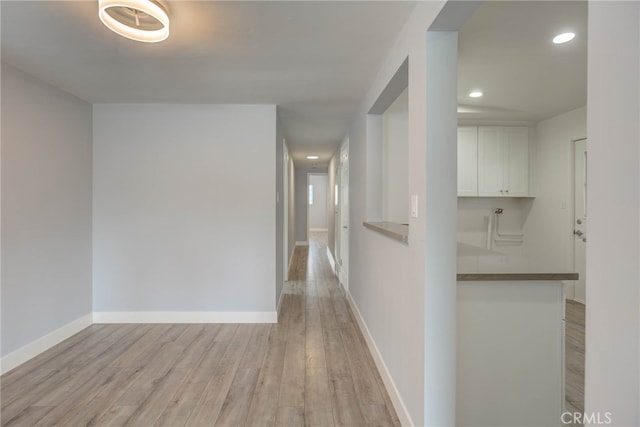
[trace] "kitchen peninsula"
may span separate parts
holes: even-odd
[[[483,425],[500,426],[560,426],[564,400],[563,366],[564,362],[564,307],[563,280],[577,280],[577,273],[560,271],[523,257],[507,255],[481,248],[459,243],[457,263],[457,385],[456,419],[459,426]]]

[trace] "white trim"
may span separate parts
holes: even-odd
[[[277,306],[276,313],[276,317],[280,312],[281,304],[282,304],[285,292],[284,291],[285,286],[283,283],[283,287],[281,291]],[[277,323],[277,318],[276,321],[275,323]]]
[[[309,242],[307,241],[296,241],[295,244],[295,246],[309,246]]]
[[[93,312],[93,319],[94,323],[277,323],[277,311],[271,311],[258,312],[194,311],[117,311],[115,312]]]
[[[92,324],[93,317],[91,313],[79,318],[39,338],[8,354],[1,359],[0,364],[1,365],[0,372],[3,374],[15,368],[54,346],[79,332]]]
[[[328,229],[326,228],[310,228],[309,231],[312,232],[328,232]]]
[[[402,426],[415,426],[407,409],[379,351],[375,342],[352,296],[348,290],[345,290],[347,299],[352,310],[374,360],[393,405]]]
[[[335,261],[331,252],[328,246],[327,247],[326,251],[328,260],[334,274],[337,274],[336,270],[336,266]]]

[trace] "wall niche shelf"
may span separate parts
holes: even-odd
[[[408,244],[409,225],[385,221],[375,222],[366,222],[366,221],[362,223],[364,227],[381,234],[385,236],[398,241],[402,243]]]

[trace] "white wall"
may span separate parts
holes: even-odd
[[[549,265],[554,265],[566,271],[573,271],[573,221],[572,206],[573,202],[572,187],[572,164],[573,160],[572,141],[586,137],[587,127],[586,123],[587,115],[586,107],[577,109],[537,123],[535,127],[535,139],[532,143],[533,191],[536,197],[532,203],[526,220],[525,229],[526,237],[524,251],[527,256],[534,257]]]
[[[431,426],[455,425],[456,369],[456,315],[457,311],[456,258],[457,253],[455,212],[457,205],[457,59],[458,32],[461,22],[451,26],[457,31],[429,31],[426,37],[426,97],[424,130],[426,137],[424,179],[426,184],[422,220],[425,225],[425,240],[424,267],[425,271],[424,320],[425,329],[424,348],[424,377],[425,389],[424,424]],[[474,10],[476,6],[463,4],[463,8]],[[449,15],[446,7],[443,15]]]
[[[350,152],[350,267],[349,290],[364,320],[408,413],[416,425],[431,424],[425,413],[425,386],[424,381],[425,363],[437,365],[435,360],[425,361],[425,250],[426,228],[425,204],[426,184],[426,89],[425,85],[426,65],[426,30],[442,7],[443,3],[426,2],[418,4],[379,71],[378,75],[349,130]],[[369,153],[366,115],[381,93],[408,55],[409,57],[409,143],[408,182],[409,194],[421,194],[419,207],[421,214],[420,218],[410,220],[408,246],[362,227],[362,222],[371,219],[367,217],[368,195],[371,190],[367,161]],[[451,217],[454,231],[450,243],[454,249],[451,260],[455,272],[455,217]],[[455,303],[455,274],[452,274],[450,284],[445,281],[441,285],[452,289]],[[451,195],[455,212],[455,178],[452,179]],[[455,135],[452,150],[453,173],[455,173]],[[449,339],[455,341],[455,323],[451,332]],[[445,395],[444,399],[451,403],[455,398]],[[448,353],[452,364],[456,357]],[[432,404],[439,405],[437,399]],[[455,319],[455,310],[451,314]]]
[[[296,167],[294,172],[295,190],[294,199],[295,197],[295,240],[298,242],[307,242],[308,220],[308,196],[307,175],[310,173],[327,173],[327,167],[316,167],[304,168]]]
[[[496,208],[504,209],[499,219],[501,233],[522,233],[525,227],[527,215],[532,205],[531,199],[481,197],[483,198],[463,197],[458,199],[457,226],[457,235],[458,241],[480,247],[487,247],[488,222]],[[523,255],[524,244],[497,244],[492,240],[491,249],[498,252],[516,255]],[[528,241],[529,235],[525,233],[524,242]]]
[[[276,106],[192,105],[152,105],[94,104],[94,161],[93,228],[94,238],[93,261],[94,311],[99,312],[144,311],[275,312],[277,272],[283,264],[276,264]]]
[[[405,89],[382,115],[382,124],[383,134],[382,143],[383,147],[382,162],[382,182],[383,216],[384,220],[403,224],[408,223],[409,215],[408,170],[408,90]]]
[[[318,175],[313,174],[308,176],[308,183],[313,187],[313,205],[309,205],[309,229],[327,229],[328,225],[327,205],[328,195],[328,174]]]
[[[38,80],[14,68],[2,64],[2,126],[1,130],[2,172],[2,254],[2,357],[82,317],[89,316],[92,310],[91,267],[92,106],[85,102]]]
[[[588,303],[586,314],[586,332],[585,408],[588,413],[594,411],[611,412],[612,426],[640,426],[640,24],[640,2],[589,2],[587,134],[588,138],[589,162],[587,172],[587,214],[589,223],[587,251],[586,288]]]

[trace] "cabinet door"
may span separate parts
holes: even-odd
[[[504,127],[504,140],[506,157],[503,165],[504,169],[504,174],[503,178],[505,195],[510,196],[529,196],[529,150],[528,129],[525,127]]]
[[[457,169],[457,182],[458,196],[478,196],[478,148],[477,137],[478,127],[458,127],[458,146]]]
[[[502,167],[504,154],[502,145],[503,135],[503,128],[499,127],[488,127],[482,126],[478,128],[478,196],[504,196],[503,177],[503,169]]]

